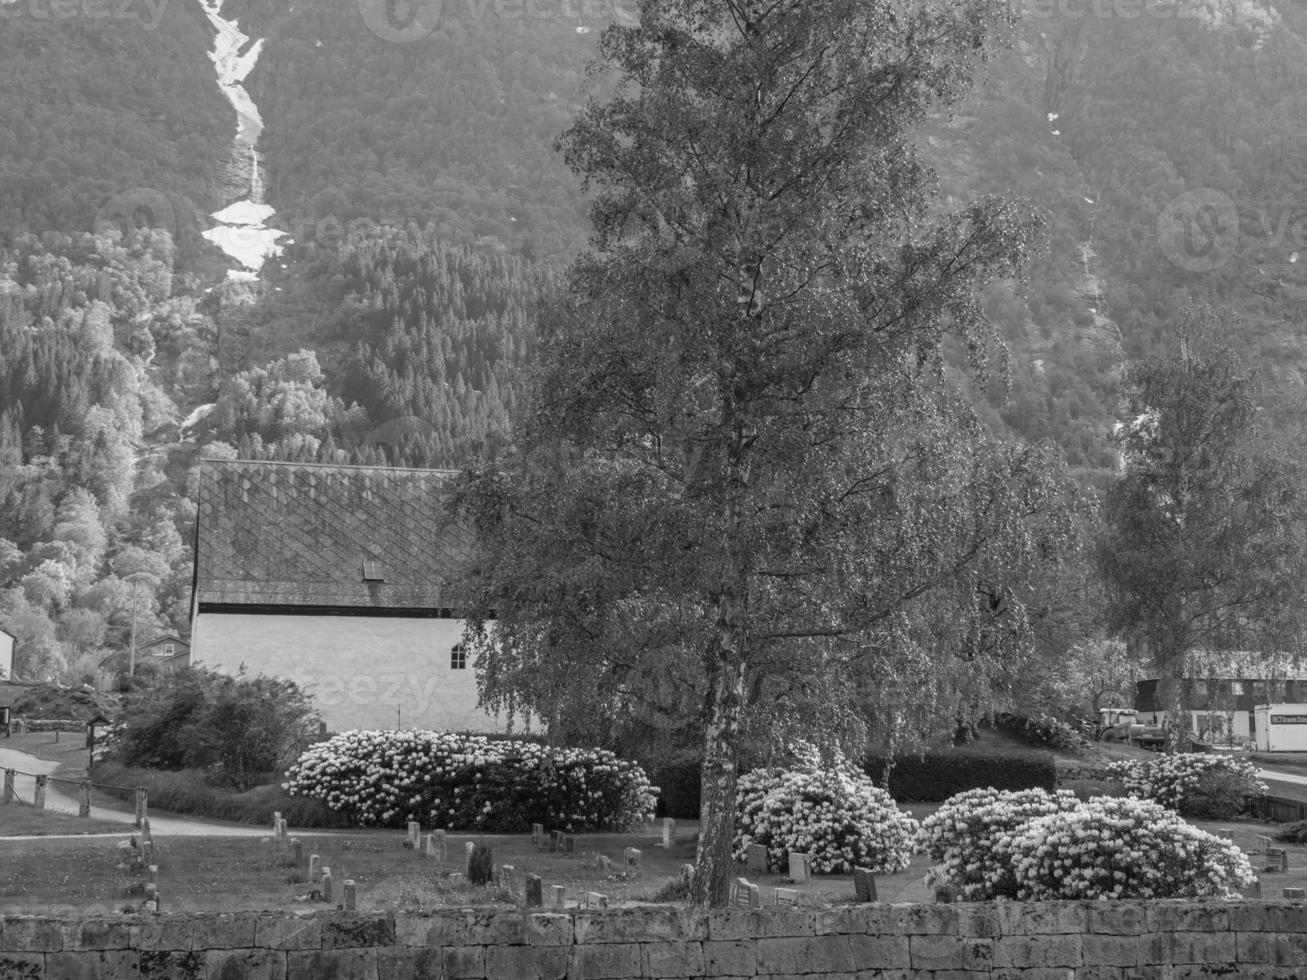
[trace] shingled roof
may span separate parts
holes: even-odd
[[[199,606],[276,606],[349,610],[441,610],[453,605],[449,584],[459,576],[470,555],[470,533],[446,512],[444,502],[450,471],[233,460],[205,460],[200,468],[194,585]],[[377,563],[371,567],[365,581],[364,562]]]

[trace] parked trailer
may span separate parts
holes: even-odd
[[[1254,708],[1255,722],[1255,743],[1258,751],[1269,752],[1307,752],[1307,703],[1258,704]]]

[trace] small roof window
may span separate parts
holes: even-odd
[[[363,580],[367,582],[384,582],[385,578],[382,569],[381,562],[373,560],[366,560],[362,562],[363,568]]]

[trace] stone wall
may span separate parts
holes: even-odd
[[[1282,980],[1307,977],[1307,906],[1295,903],[1210,901],[987,903],[948,905],[863,905],[824,910],[735,910],[707,913],[664,907],[552,914],[474,912],[174,914],[99,918],[9,917],[0,922],[0,978],[173,978],[302,980],[564,980],[817,977],[847,980],[1173,980],[1222,977]]]

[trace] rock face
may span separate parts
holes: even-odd
[[[622,980],[626,978],[895,977],[922,980],[989,980],[1000,977],[1264,976],[1303,975],[1307,960],[1307,907],[1297,902],[1172,901],[989,903],[942,905],[849,905],[823,910],[744,909],[704,912],[665,906],[577,912],[571,914],[470,911],[382,913],[269,913],[5,918],[0,924],[0,976],[53,976],[223,978],[369,977],[550,978],[557,980]]]

